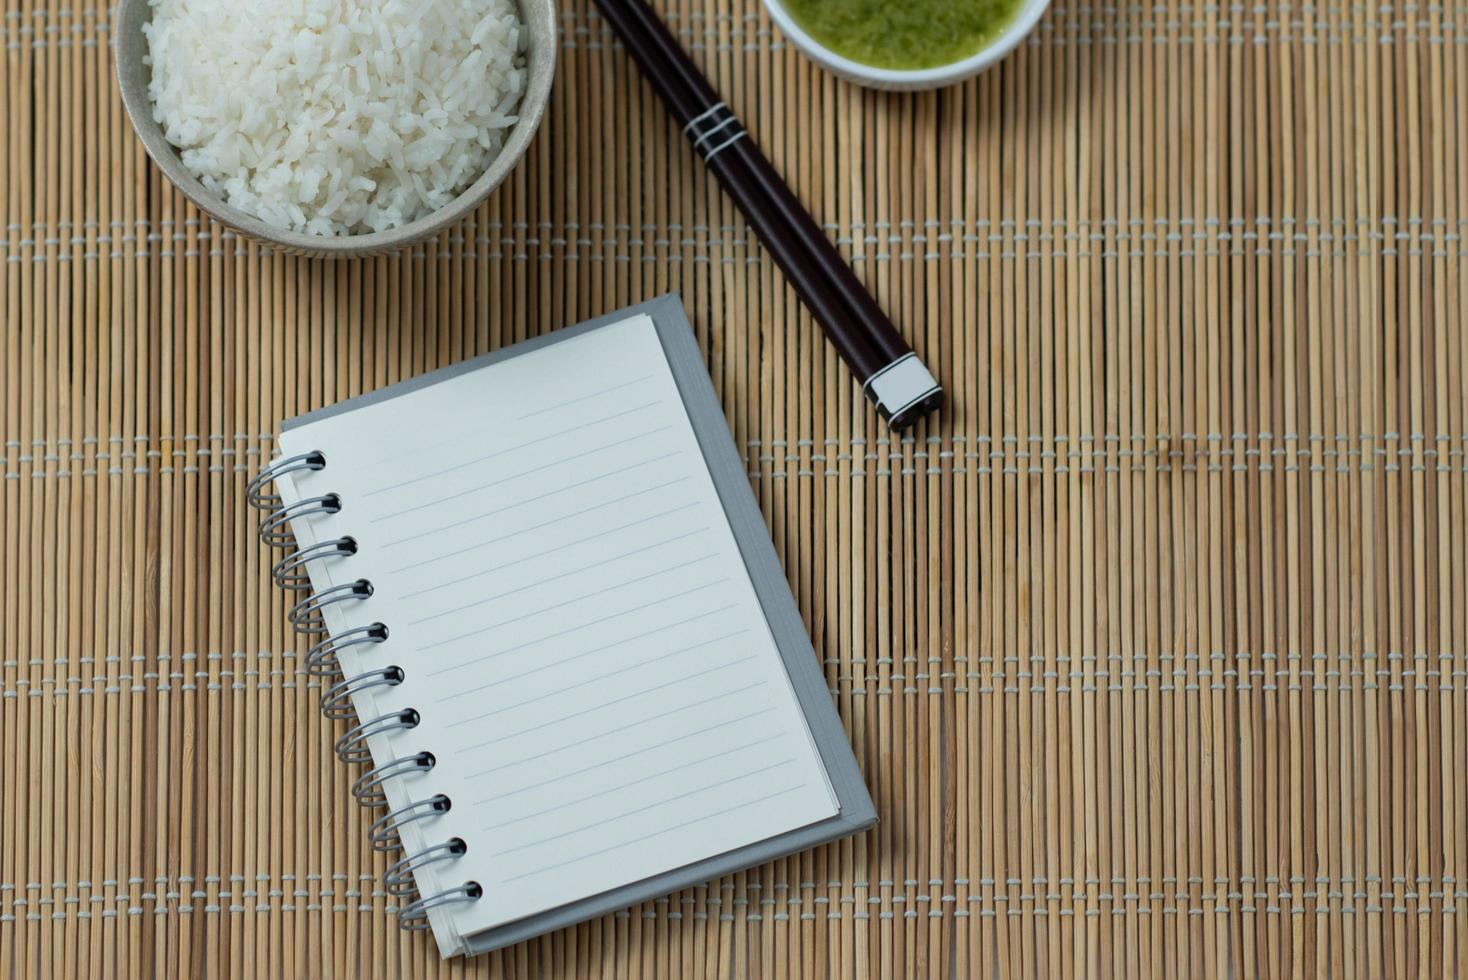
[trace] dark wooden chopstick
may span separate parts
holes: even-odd
[[[597,6],[668,107],[675,120],[735,202],[881,414],[893,428],[903,429],[943,405],[942,389],[756,145],[743,126],[688,57],[656,14],[641,0],[596,0]]]

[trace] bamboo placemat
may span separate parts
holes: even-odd
[[[0,974],[8,976],[1130,976],[1468,976],[1468,314],[1463,293],[1468,161],[1468,6],[1107,4],[1058,0],[1029,44],[980,79],[943,93],[891,97],[838,84],[783,42],[753,0],[662,0],[662,11],[944,382],[953,407],[903,439],[890,436],[585,0],[568,3],[554,104],[527,161],[471,222],[402,257],[327,264],[268,254],[207,222],[159,179],[128,130],[113,82],[106,7],[94,0],[6,0],[0,104],[3,280],[0,694]],[[322,719],[241,497],[283,417],[671,289],[681,290],[771,530],[883,817],[874,832],[468,963],[441,964],[426,938],[400,936]]]

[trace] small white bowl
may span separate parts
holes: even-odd
[[[146,151],[162,173],[198,207],[219,222],[281,252],[308,257],[341,258],[387,254],[433,236],[467,216],[501,184],[524,155],[536,131],[549,100],[558,49],[556,0],[517,0],[526,31],[526,90],[516,111],[518,119],[508,133],[499,155],[489,161],[484,173],[446,205],[406,224],[383,231],[342,236],[323,236],[277,228],[230,205],[223,195],[210,190],[183,165],[178,149],[167,141],[162,126],[153,118],[153,104],[148,91],[152,68],[145,62],[149,47],[142,29],[154,12],[148,0],[119,0],[112,18],[115,61],[123,107]]]
[[[783,33],[816,62],[846,80],[872,88],[895,91],[910,91],[932,89],[954,84],[971,77],[993,65],[1015,48],[1034,27],[1049,5],[1049,0],[1024,0],[1012,23],[981,50],[962,60],[933,68],[914,70],[903,70],[874,67],[845,57],[826,47],[803,30],[785,8],[781,0],[764,0],[765,6]]]

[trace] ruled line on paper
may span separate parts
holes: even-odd
[[[468,632],[420,646],[419,651],[434,649],[494,630],[510,623],[522,621],[565,606],[572,605],[611,591],[641,582],[706,561],[716,556],[711,552],[697,558],[666,567],[636,578],[624,580],[603,588],[590,592],[517,616],[495,622]]]
[[[461,612],[566,578],[608,565],[621,560],[669,545],[708,531],[708,525],[667,539],[646,545],[529,583],[488,596],[417,619],[407,621],[408,625],[418,625]]]
[[[420,482],[442,476],[522,449],[541,445],[550,440],[581,431],[662,404],[662,398],[558,431],[537,436],[532,439],[463,461],[439,470],[422,473],[404,481],[363,492],[365,498],[410,486]]]
[[[629,846],[649,840],[709,820],[792,793],[804,788],[805,782],[727,807],[720,811],[702,816],[686,822],[636,837],[550,865],[528,871],[502,880],[505,884],[555,870]]]
[[[472,751],[538,731],[611,707],[706,676],[710,674],[753,661],[756,657],[752,654],[741,658],[710,667],[704,670],[594,705],[589,706],[566,715],[548,720],[526,728],[458,748],[455,753]],[[458,721],[455,725],[482,720],[495,714],[492,710],[474,718]]]
[[[537,524],[528,526],[497,538],[486,539],[456,550],[444,552],[429,558],[394,568],[393,573],[399,573],[474,550],[485,545],[497,543],[532,531],[539,530],[576,517],[659,490],[685,482],[690,478],[685,476],[676,478],[667,482],[638,490]],[[490,512],[423,533],[416,537],[420,538],[439,531],[452,529],[552,495],[554,491],[540,497],[514,504],[494,512]],[[411,542],[417,538],[409,538],[387,544],[382,547],[391,547]]]
[[[672,742],[653,742],[653,745],[646,745],[623,756],[616,756],[591,766],[587,766],[582,769],[574,769],[561,775],[531,783],[518,789],[512,789],[508,792],[503,792],[496,797],[485,797],[474,805],[481,807],[492,802],[499,802],[535,789],[539,789],[565,779],[570,779],[574,776],[582,776],[599,769],[603,769],[607,766],[651,753],[667,747]],[[736,725],[764,714],[774,712],[774,707],[763,707],[756,712],[752,712],[728,719],[727,722],[720,722],[716,725],[710,725],[695,732],[684,732],[677,737],[681,741],[718,731],[731,725]],[[760,739],[760,742],[771,741],[778,738],[784,738],[784,732],[778,732],[765,739]],[[502,769],[509,769],[509,766],[502,766]]]
[[[399,594],[401,599],[415,598],[448,587],[459,584],[539,558],[573,547],[677,513],[697,505],[696,500],[614,527],[601,530],[593,534],[494,566],[471,573],[458,575],[446,581],[414,591]],[[519,534],[531,529],[522,529]],[[543,523],[536,528],[547,526]]]
[[[371,523],[380,523],[400,518],[406,515],[432,507],[439,507],[451,501],[458,500],[529,475],[541,472],[559,465],[665,431],[669,426],[663,426],[617,442],[604,445],[574,456],[548,463],[541,466],[499,478],[446,496],[418,502],[412,506],[371,518]],[[637,462],[624,467],[577,482],[562,484],[555,492],[563,492],[618,475],[629,470],[678,455],[676,451],[662,456]],[[477,514],[476,520],[510,508]],[[458,525],[452,524],[436,530],[446,529]],[[533,501],[540,498],[531,496],[526,502]],[[434,533],[428,530],[422,534]]]
[[[533,703],[561,695],[568,691],[574,690],[618,676],[627,672],[672,658],[748,632],[746,628],[711,638],[599,675],[586,679],[574,684],[564,685],[544,694],[507,705],[498,705],[490,714],[497,714],[520,708]],[[452,723],[445,727],[453,728],[468,721],[479,720],[488,715],[482,715],[476,718]],[[543,670],[550,669],[556,665],[552,664],[539,668]]]
[[[494,659],[552,639],[557,639],[568,634],[665,603],[728,582],[727,578],[714,580],[684,591],[661,597],[644,604],[617,611],[604,617],[584,623],[490,654],[428,672],[428,676],[436,676]]]
[[[664,719],[671,716],[758,688],[768,683],[764,680],[759,680],[744,687],[732,689],[704,699],[674,708],[658,715],[649,716],[548,750],[466,776],[467,779],[479,778],[509,768],[545,758],[563,751],[573,748]]]
[[[669,430],[670,426],[661,426],[624,439],[602,444],[586,451],[557,459],[547,463],[498,478],[462,491],[373,518],[372,523],[393,519],[433,506],[437,506],[533,475],[647,438]],[[674,452],[637,463],[576,483],[563,484],[557,491],[569,490],[634,469],[678,454]]]
[[[401,465],[407,458],[453,446],[458,447],[481,440],[489,433],[502,433],[505,427],[503,420],[498,419],[488,423],[454,430],[445,437],[427,442],[416,442],[411,448],[388,455],[374,455],[355,465],[361,471],[375,470],[387,465]],[[603,390],[600,394],[606,394],[637,382],[654,381],[654,375],[644,375],[639,378]],[[539,414],[546,409],[521,416],[521,420]]]
[[[496,830],[530,819],[536,818],[644,783],[728,756],[784,737],[785,732],[778,732],[760,739],[730,748],[725,748],[706,756],[630,780],[621,782],[614,786],[495,824],[485,825],[484,830]]]
[[[519,416],[520,421],[596,398],[601,397],[629,386],[650,380],[653,376],[649,374],[605,388],[595,392],[567,400],[560,403],[533,411]]]
[[[686,799],[781,768],[795,761],[795,757],[791,756],[772,763],[636,807],[557,834],[547,836],[494,853],[494,857],[501,857],[569,837]],[[717,813],[726,812],[722,807]]]
[[[510,675],[479,686],[457,691],[439,699],[434,703],[441,704],[454,699],[478,693],[489,688],[515,681],[595,654],[667,631],[734,608],[736,604],[732,603],[677,622],[658,627],[640,634],[600,646],[557,661],[542,664],[518,674]]]

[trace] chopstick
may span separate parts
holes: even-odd
[[[688,57],[660,19],[640,0],[595,0],[598,8],[660,96],[694,147],[734,201],[854,375],[883,418],[896,430],[905,428],[942,406],[943,390],[750,137],[748,132]]]

